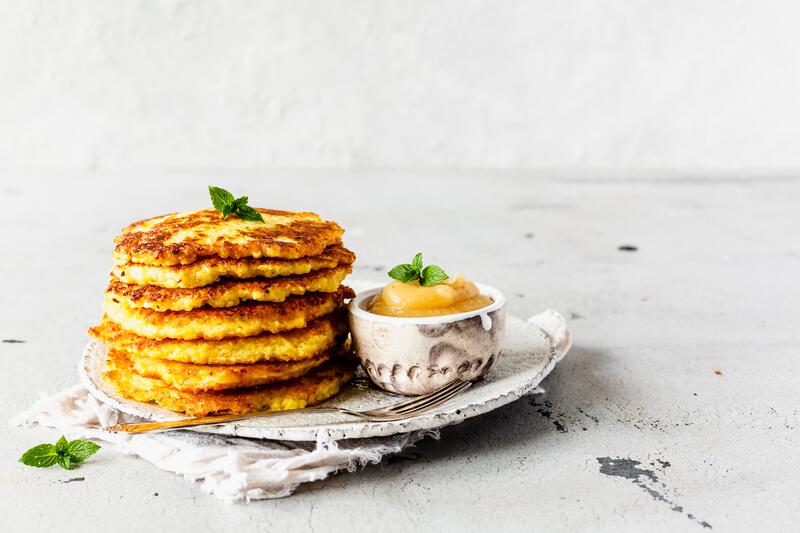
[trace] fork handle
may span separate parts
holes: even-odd
[[[258,418],[300,411],[316,413],[331,412],[341,412],[338,408],[332,408],[318,407],[316,408],[288,409],[289,410],[274,410],[245,414],[215,415],[200,417],[168,421],[133,423],[118,424],[107,427],[106,430],[113,432],[140,433],[154,431],[160,431],[169,430],[206,425],[213,425],[228,422]]]

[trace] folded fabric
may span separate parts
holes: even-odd
[[[320,480],[339,470],[353,471],[366,464],[379,462],[387,454],[397,453],[425,437],[439,438],[438,430],[420,431],[375,439],[355,439],[336,442],[322,436],[315,442],[261,440],[202,433],[188,430],[145,434],[110,433],[101,428],[108,425],[142,420],[118,411],[98,401],[80,384],[50,396],[44,395],[28,410],[12,418],[11,426],[31,426],[36,424],[56,428],[70,439],[92,439],[112,444],[111,448],[120,453],[138,455],[159,468],[181,474],[188,480],[201,482],[204,491],[227,501],[253,500],[288,496],[302,483]]]

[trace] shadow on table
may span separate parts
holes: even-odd
[[[596,413],[598,407],[606,404],[612,393],[610,385],[600,377],[606,355],[600,351],[575,345],[566,357],[541,384],[546,394],[531,394],[491,412],[465,421],[460,424],[442,429],[440,441],[429,439],[421,442],[411,449],[426,460],[434,461],[440,458],[450,458],[469,455],[480,455],[485,452],[500,449],[534,441],[553,432],[568,433],[584,433],[600,421]],[[397,463],[397,459],[387,458],[387,464]]]
[[[374,482],[373,476],[384,478],[402,474],[405,467],[426,463],[457,460],[461,458],[477,457],[503,449],[531,443],[555,433],[573,433],[576,438],[583,438],[600,419],[597,413],[613,394],[601,370],[607,362],[609,356],[601,351],[574,345],[568,355],[541,384],[546,394],[529,395],[491,412],[442,429],[440,440],[426,439],[396,455],[386,457],[379,465],[368,468],[357,476],[336,476],[318,484],[305,484],[299,488],[298,493],[321,490],[329,483],[342,484]]]

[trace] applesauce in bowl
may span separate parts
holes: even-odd
[[[376,385],[388,391],[408,395],[426,394],[456,379],[475,380],[482,378],[500,355],[505,338],[505,298],[502,292],[491,286],[471,282],[460,276],[455,276],[442,283],[427,287],[412,283],[391,282],[384,287],[361,292],[349,303],[349,317],[354,349],[365,371]]]

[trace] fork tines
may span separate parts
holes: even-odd
[[[462,392],[471,386],[471,382],[461,380],[458,378],[448,384],[428,394],[419,396],[403,402],[387,407],[375,409],[367,412],[370,414],[379,415],[387,414],[390,415],[398,415],[407,414],[441,403]]]

